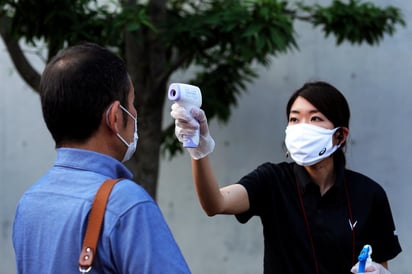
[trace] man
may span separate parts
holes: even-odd
[[[132,174],[122,163],[130,158],[135,151],[138,138],[137,131],[137,114],[134,104],[134,89],[127,72],[124,61],[106,49],[94,44],[87,43],[66,49],[53,58],[46,67],[41,79],[40,92],[44,120],[56,143],[57,157],[53,167],[28,190],[24,194],[18,204],[13,227],[13,239],[18,273],[76,273],[91,204],[98,189],[105,180],[111,178],[123,178],[112,190],[106,209],[102,229],[97,248],[97,253],[91,273],[191,273],[157,205],[145,190],[132,181]]]

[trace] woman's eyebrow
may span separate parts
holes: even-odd
[[[302,111],[295,109],[293,109],[289,112],[292,114],[292,113],[294,114],[298,114],[302,112]],[[307,112],[311,114],[317,113],[321,112],[320,111],[316,109],[314,109]]]

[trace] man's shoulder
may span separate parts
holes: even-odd
[[[121,215],[131,210],[144,207],[158,207],[155,201],[143,187],[139,185],[135,182],[127,179],[123,179],[114,186],[112,191],[110,195],[106,210],[110,211],[117,215]]]
[[[111,194],[111,198],[116,199],[120,199],[126,202],[135,203],[154,202],[153,198],[150,195],[142,186],[135,182],[131,180],[127,179],[122,179],[115,185],[113,189]]]

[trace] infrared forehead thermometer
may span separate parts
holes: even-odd
[[[202,104],[202,96],[199,87],[187,84],[179,83],[173,83],[169,86],[168,93],[168,99],[175,102],[179,105],[183,107],[189,112],[192,107],[196,107],[200,108]],[[193,136],[183,136],[183,147],[188,148],[196,148],[199,144],[199,130],[198,128]]]

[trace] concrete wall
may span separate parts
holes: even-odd
[[[261,77],[248,87],[248,93],[243,95],[227,126],[212,122],[210,128],[216,143],[215,151],[211,156],[216,173],[221,185],[232,183],[261,163],[267,161],[279,162],[285,160],[282,145],[286,123],[285,106],[288,97],[307,80],[327,80],[340,89],[349,101],[352,113],[350,140],[347,152],[348,167],[361,172],[376,180],[386,189],[392,208],[403,251],[390,265],[392,272],[397,274],[412,273],[409,262],[412,257],[412,219],[408,211],[412,208],[410,174],[412,147],[411,137],[412,95],[409,82],[412,76],[412,30],[410,26],[399,30],[394,37],[385,39],[378,47],[344,45],[336,48],[333,39],[325,39],[320,32],[302,24],[298,28],[300,50],[275,58],[270,69],[255,67]],[[197,274],[216,273],[235,273],[239,274],[262,273],[263,250],[261,221],[255,218],[245,225],[238,224],[233,216],[207,217],[200,208],[192,184],[189,157],[186,153],[170,161],[162,160],[161,165],[158,199],[159,204],[193,272]],[[0,177],[2,187],[0,193],[0,274],[14,273],[14,259],[11,241],[11,228],[15,206],[22,192],[28,187],[52,164],[55,156],[52,140],[42,120],[39,99],[20,79],[9,60],[1,40],[0,45],[0,81],[1,85],[0,114]],[[408,22],[412,22],[412,6],[405,1],[385,1],[402,7]],[[165,125],[171,122],[168,104],[165,108]],[[174,81],[184,81],[185,75],[174,76]],[[40,71],[43,65],[33,57]]]

